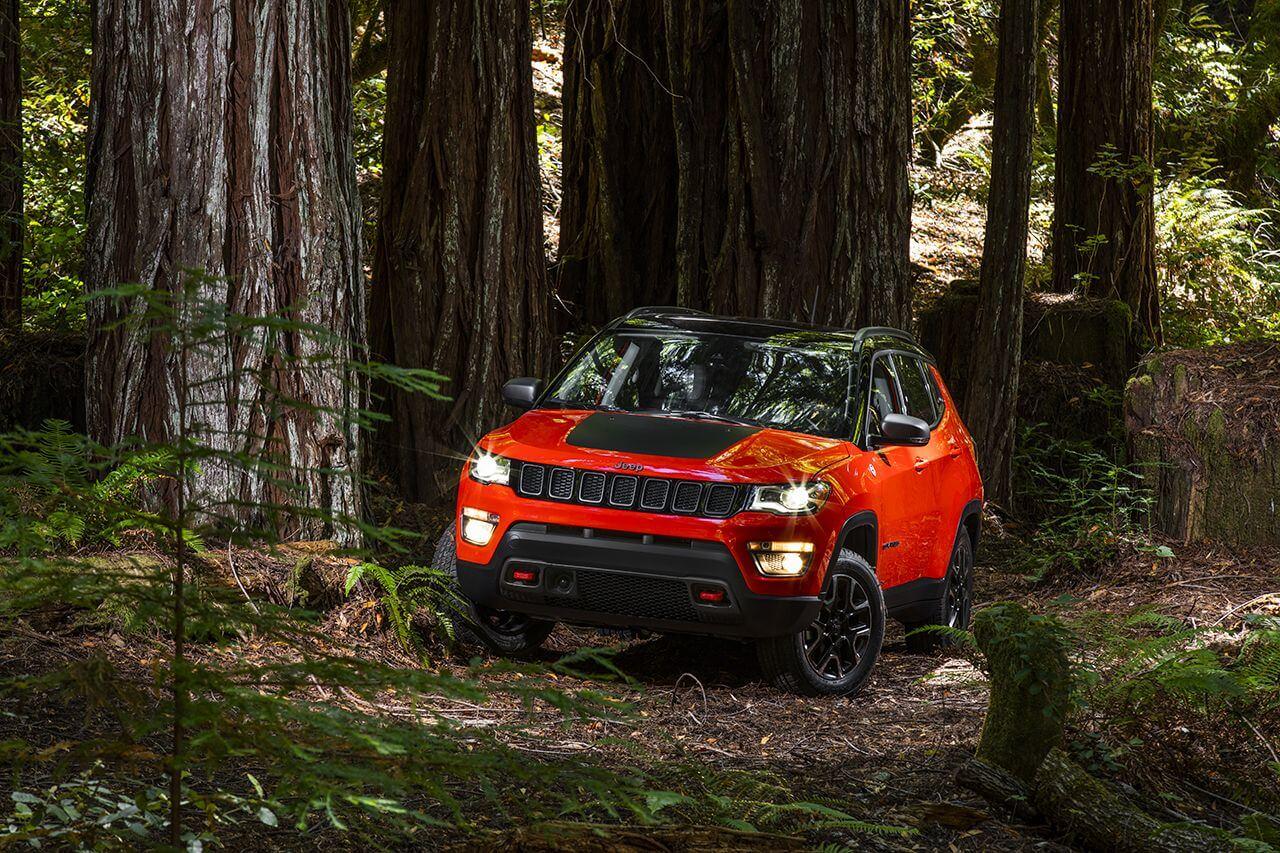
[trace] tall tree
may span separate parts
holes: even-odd
[[[607,3],[602,0],[572,0],[566,9],[564,49],[562,199],[557,291],[588,322],[597,326],[639,304],[672,304],[675,300],[676,152],[672,142],[672,97],[665,84],[666,61],[662,7],[657,3]]]
[[[570,263],[583,264],[586,283],[575,288],[624,294],[607,308],[611,313],[653,296],[645,290],[630,296],[607,280],[611,266],[622,280],[635,271],[661,294],[673,293],[678,304],[726,313],[798,319],[841,325],[910,322],[909,229],[910,106],[907,3],[903,0],[872,0],[867,3],[663,0],[664,51],[648,53],[650,43],[632,30],[652,20],[650,12],[623,11],[632,27],[602,28],[589,47],[566,52],[567,80],[602,76],[600,104],[615,128],[647,134],[652,138],[626,139],[628,165],[600,173],[608,180],[579,181],[562,208],[562,246]],[[638,244],[621,253],[608,244],[607,218],[622,225],[643,223]],[[598,136],[580,143],[584,132],[597,133],[597,124],[574,120],[566,125],[566,153],[583,144],[607,153]],[[596,223],[598,239],[574,243],[585,221]],[[671,192],[675,192],[675,245],[668,241]],[[668,149],[655,147],[669,119],[674,133]],[[586,27],[576,36],[591,40],[594,29]],[[622,51],[625,61],[599,61]],[[628,75],[610,82],[608,73]]]
[[[23,243],[23,188],[19,11],[18,0],[0,0],[0,329],[19,326],[21,320]]]
[[[1062,0],[1059,45],[1059,100],[1053,240],[1053,279],[1055,289],[1064,293],[1080,287],[1089,293],[1121,299],[1129,305],[1141,330],[1152,341],[1160,340],[1160,319],[1155,264],[1152,65],[1155,37],[1155,15],[1152,0]]]
[[[231,0],[223,4],[122,1],[95,3],[89,158],[86,282],[91,292],[131,282],[172,293],[197,277],[201,302],[222,303],[232,314],[284,318],[333,331],[333,343],[282,328],[277,346],[243,340],[223,349],[203,348],[188,367],[190,423],[177,423],[177,362],[167,342],[126,319],[143,306],[99,297],[88,306],[89,341],[86,366],[88,428],[95,439],[112,444],[133,436],[166,442],[183,432],[227,452],[260,452],[277,458],[300,491],[233,466],[203,465],[196,484],[202,501],[270,503],[286,500],[345,514],[356,510],[357,490],[352,475],[360,457],[355,427],[337,414],[280,414],[273,402],[282,393],[329,411],[342,409],[354,387],[342,369],[306,370],[300,364],[315,355],[342,360],[363,346],[365,324],[354,163],[351,150],[350,25],[346,0]],[[327,531],[298,517],[285,535],[318,535]]]
[[[988,499],[1008,509],[1012,495],[1012,466],[1023,319],[1023,300],[1037,84],[1038,0],[1001,0],[998,27],[998,55],[994,100],[991,172],[970,377],[965,402],[965,420],[976,443]]]
[[[428,368],[450,378],[453,400],[447,405],[420,395],[393,393],[383,403],[392,419],[380,436],[404,497],[418,501],[433,499],[446,490],[457,473],[452,457],[468,452],[473,441],[497,423],[501,410],[500,385],[511,376],[540,373],[548,343],[549,306],[544,267],[536,142],[534,134],[529,7],[527,0],[442,0],[434,3],[396,2],[387,8],[388,98],[384,137],[383,196],[375,257],[370,339],[376,355],[403,367]]]

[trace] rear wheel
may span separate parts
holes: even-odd
[[[539,648],[554,628],[555,622],[535,619],[523,614],[477,606],[465,598],[457,584],[456,523],[447,528],[438,542],[433,561],[434,567],[453,579],[455,599],[448,611],[455,637],[461,644],[482,645],[491,651],[505,655],[518,655]]]
[[[762,669],[767,679],[779,689],[807,695],[853,695],[864,685],[880,653],[886,621],[884,600],[877,578],[864,559],[850,551],[842,550],[828,574],[821,598],[821,608],[815,621],[808,627],[791,635],[758,641],[757,650]]]
[[[950,639],[936,631],[916,631],[920,628],[928,626],[943,626],[963,630],[968,630],[972,608],[974,556],[972,541],[967,528],[961,524],[951,555],[942,595],[929,618],[922,621],[904,623],[908,651],[916,653],[931,653],[951,644]]]

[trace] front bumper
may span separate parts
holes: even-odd
[[[473,563],[459,558],[458,574],[462,592],[477,605],[577,624],[651,629],[656,631],[748,638],[780,637],[803,629],[816,618],[820,605],[817,596],[760,595],[750,592],[732,553],[721,542],[520,521],[507,527],[487,563]],[[512,576],[516,569],[536,569],[537,583],[521,583]],[[699,601],[697,592],[723,590],[724,600],[716,604]]]

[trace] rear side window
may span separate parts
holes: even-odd
[[[941,421],[942,417],[946,410],[946,403],[941,388],[940,382],[933,369],[926,364],[924,368],[934,402],[937,421]]]
[[[888,358],[881,357],[874,360],[870,394],[870,404],[868,408],[868,435],[874,437],[881,435],[881,425],[884,418],[893,413],[901,413],[897,381],[890,367]]]
[[[936,419],[933,390],[925,375],[925,366],[920,359],[898,353],[893,355],[896,371],[901,384],[908,414],[932,425]]]

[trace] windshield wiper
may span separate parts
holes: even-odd
[[[679,417],[693,419],[707,420],[740,425],[755,425],[748,421],[740,418],[733,418],[706,411],[696,410],[636,410],[637,414],[655,415],[669,417]]]

